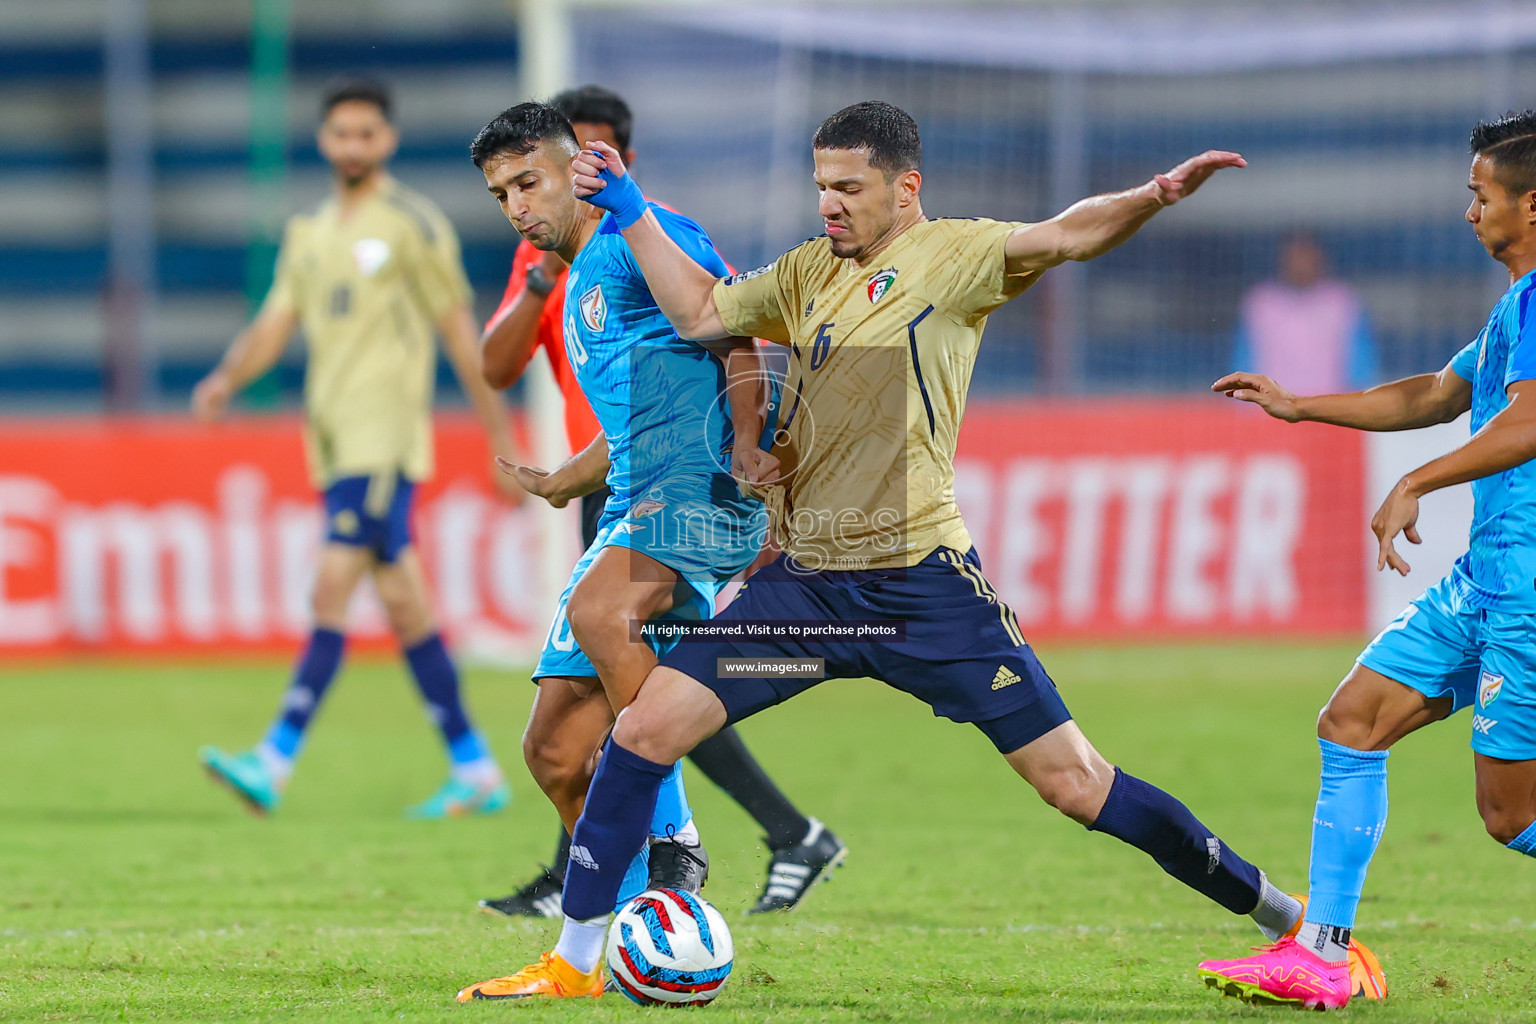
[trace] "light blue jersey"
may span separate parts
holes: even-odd
[[[681,339],[657,306],[628,246],[611,217],[607,216],[573,262],[566,283],[564,338],[570,364],[605,433],[611,464],[607,480],[612,490],[595,540],[576,566],[561,600],[534,677],[594,677],[598,675],[570,632],[565,606],[583,575],[605,547],[621,546],[643,553],[678,573],[693,591],[665,619],[711,618],[721,588],[755,559],[767,535],[767,516],[760,501],[742,496],[730,471],[734,435],[727,402],[725,369],[719,358],[697,343]],[[709,272],[722,276],[730,273],[703,230],[689,218],[652,204],[651,208],[671,238]],[[770,417],[764,436],[770,436],[775,421]],[[652,642],[659,651],[670,645]]]
[[[1510,760],[1536,759],[1536,467],[1529,463],[1473,482],[1474,512],[1469,549],[1449,574],[1412,603],[1366,647],[1358,663],[1431,696],[1451,698],[1454,710],[1473,707],[1472,746],[1477,753]],[[1474,433],[1508,405],[1506,388],[1515,382],[1536,378],[1536,275],[1534,271],[1513,284],[1495,307],[1481,335],[1452,359],[1452,371],[1473,384],[1471,427]]]
[[[741,497],[729,471],[733,435],[725,393],[726,379],[722,362],[701,345],[680,338],[656,304],[632,254],[611,216],[605,216],[597,231],[573,261],[566,284],[564,336],[570,364],[606,435],[611,465],[607,481],[613,492],[609,508],[627,513],[658,489],[686,478],[698,489],[693,497],[742,518],[761,514],[761,503]],[[651,208],[669,236],[704,269],[722,278],[730,272],[701,227],[686,217],[652,203]]]
[[[1456,564],[1452,578],[1466,600],[1474,606],[1511,613],[1536,613],[1536,464],[1528,463],[1473,481],[1474,511],[1469,550]],[[1536,271],[1517,280],[1495,306],[1482,333],[1452,359],[1452,370],[1473,385],[1471,432],[1476,433],[1509,404],[1506,389],[1518,381],[1536,379]]]

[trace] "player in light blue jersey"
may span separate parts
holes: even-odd
[[[603,429],[591,446],[553,472],[508,466],[534,492],[560,505],[607,482],[612,491],[594,541],[572,571],[534,675],[539,687],[524,743],[531,769],[570,830],[581,812],[594,759],[616,713],[628,704],[669,641],[664,635],[633,636],[642,623],[711,618],[723,586],[753,563],[767,535],[767,518],[760,501],[742,496],[732,475],[733,466],[756,465],[767,421],[770,382],[751,339],[732,339],[707,347],[680,339],[659,311],[621,235],[572,195],[569,164],[578,146],[569,122],[553,107],[527,102],[503,112],[477,136],[470,153],[509,219],[533,246],[557,253],[569,263],[563,335],[570,363]],[[698,890],[708,869],[676,765],[652,820],[650,885]],[[728,273],[703,229],[686,217],[657,208],[674,240],[712,273]],[[624,889],[629,896],[647,886],[638,865]],[[588,852],[572,846],[571,859],[579,864]]]
[[[1390,747],[1406,734],[1471,705],[1477,808],[1491,837],[1518,853],[1536,856],[1536,463],[1536,215],[1536,110],[1479,124],[1471,135],[1470,204],[1465,216],[1489,254],[1507,268],[1511,283],[1479,335],[1440,370],[1351,394],[1298,398],[1266,377],[1240,373],[1221,378],[1212,387],[1287,421],[1310,420],[1370,430],[1401,430],[1452,420],[1471,409],[1471,438],[1466,444],[1402,477],[1370,523],[1379,542],[1378,567],[1408,574],[1409,566],[1393,545],[1398,533],[1417,544],[1418,501],[1426,493],[1471,481],[1475,505],[1469,548],[1449,574],[1412,603],[1366,647],[1319,717],[1322,775],[1313,828],[1309,902],[1299,934],[1253,957],[1200,965],[1208,984],[1252,1001],[1283,1001],[1310,1008],[1343,1006],[1360,988],[1350,980],[1345,954],[1368,867],[1385,827],[1387,811],[1386,761]]]

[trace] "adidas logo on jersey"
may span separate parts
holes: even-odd
[[[991,684],[991,689],[995,691],[1015,684],[1021,681],[1022,677],[1005,666],[1000,666]]]
[[[599,865],[585,846],[577,845],[571,845],[569,855],[570,861],[584,868],[595,872],[600,870]]]
[[[1222,846],[1220,840],[1214,837],[1209,837],[1206,841],[1208,856],[1208,863],[1207,874],[1212,876],[1220,863]]]

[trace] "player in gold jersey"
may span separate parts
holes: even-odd
[[[717,729],[787,699],[827,678],[874,676],[927,702],[937,715],[975,724],[1045,800],[1078,822],[1143,849],[1170,874],[1278,938],[1297,922],[1302,907],[1221,842],[1172,796],[1110,765],[1086,739],[982,569],[954,501],[952,460],[975,354],[988,314],[1064,260],[1090,260],[1126,240],[1158,211],[1187,197],[1217,170],[1245,165],[1236,153],[1206,152],[1133,190],[1090,198],[1039,224],[926,219],[921,205],[921,144],[915,121],[888,102],[865,102],[844,109],[822,123],[812,143],[825,232],[762,269],[717,281],[689,263],[637,201],[638,191],[612,147],[593,144],[573,161],[577,194],[612,212],[661,309],[683,337],[699,340],[737,334],[769,338],[792,347],[781,429],[773,453],[748,453],[745,483],[766,493],[785,554],[756,574],[710,627],[740,627],[736,637],[677,645],[649,675],[607,744],[575,831],[564,899],[565,923],[555,952],[513,976],[466,989],[459,998],[592,995],[608,916],[624,866],[641,844],[656,789],[672,762]]]
[[[362,576],[370,574],[430,714],[441,730],[452,764],[451,777],[431,798],[409,810],[414,817],[438,817],[498,810],[511,796],[495,759],[463,709],[457,672],[435,624],[427,584],[410,535],[409,515],[414,487],[432,472],[431,404],[435,374],[434,331],[442,337],[446,354],[498,454],[511,457],[504,405],[480,377],[477,331],[454,228],[433,204],[389,177],[385,168],[398,143],[387,92],[374,82],[350,81],[333,86],[323,101],[318,145],[334,173],[334,193],[313,212],[291,218],[285,231],[273,285],[258,315],[194,392],[193,409],[205,420],[219,416],[237,391],[272,367],[297,327],[308,341],[306,449],[313,483],[323,493],[327,522],[313,594],[314,627],[274,723],[254,750],[232,755],[208,746],[199,753],[205,769],[260,814],[278,807],[305,730],[342,661],[347,605]],[[516,502],[520,493],[501,472],[491,474],[504,495]]]

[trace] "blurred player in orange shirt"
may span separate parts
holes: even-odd
[[[482,335],[482,363],[485,380],[494,387],[507,388],[518,380],[537,349],[545,351],[564,400],[564,421],[571,452],[582,453],[602,432],[567,359],[562,324],[567,266],[554,252],[541,252],[525,240],[517,248],[505,295]],[[713,782],[727,793],[762,826],[773,855],[764,889],[751,913],[791,909],[845,857],[846,847],[824,824],[799,812],[756,762],[734,729],[726,728],[695,748],[689,759]],[[550,103],[570,120],[581,143],[595,138],[617,148],[631,165],[635,155],[630,146],[632,113],[623,99],[609,90],[590,85],[560,93]],[[512,916],[559,916],[570,839],[562,827],[554,864],[514,894],[479,902],[484,911]],[[575,785],[586,790],[591,751],[569,751],[544,741],[531,722],[524,744],[525,760],[542,789]],[[592,544],[610,489],[605,486],[581,497],[582,540],[584,549]],[[574,496],[553,493],[542,495],[562,507]],[[663,866],[652,864],[653,878]]]

